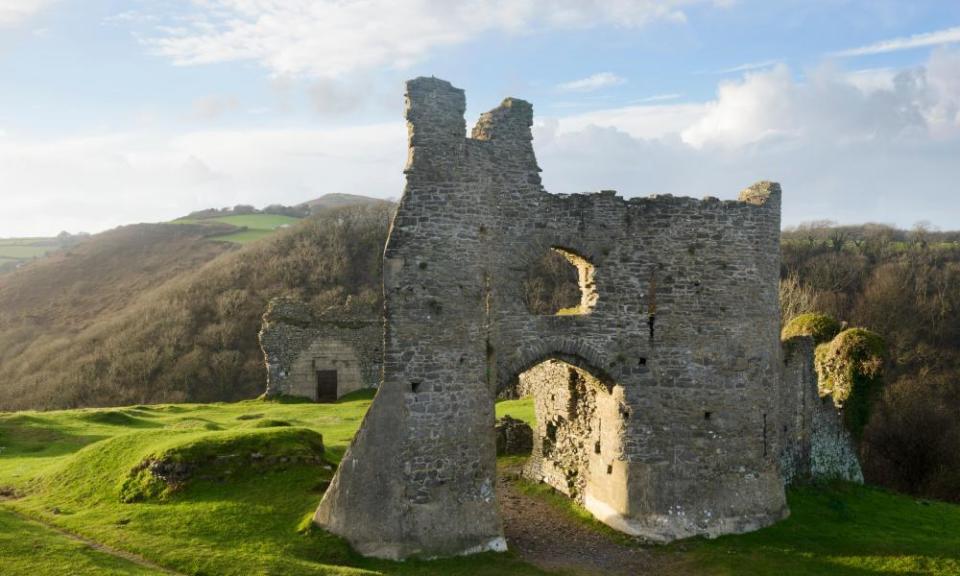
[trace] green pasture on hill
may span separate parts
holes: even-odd
[[[281,215],[267,214],[243,214],[201,219],[185,218],[177,219],[174,223],[195,223],[214,222],[227,224],[238,227],[237,231],[222,235],[211,237],[211,240],[227,241],[241,244],[250,242],[270,235],[282,227],[292,225],[300,221],[300,219]]]
[[[0,265],[15,261],[24,261],[43,256],[58,247],[56,239],[50,238],[12,238],[10,239],[0,239]]]
[[[331,405],[257,400],[228,404],[135,406],[116,408],[0,414],[0,571],[4,576],[60,574],[155,574],[155,569],[92,548],[51,527],[185,574],[226,575],[275,574],[294,575],[363,574],[471,575],[544,574],[510,552],[434,561],[385,562],[358,557],[342,540],[310,526],[309,519],[371,401],[370,392],[360,392]],[[789,495],[792,514],[787,521],[751,534],[651,547],[652,553],[678,559],[676,574],[735,575],[960,575],[960,507],[917,500],[866,487],[840,484],[793,489]],[[192,463],[192,476],[175,490],[164,490],[144,469],[156,462]],[[558,507],[585,525],[610,533],[569,501],[541,485],[526,484],[523,490]],[[533,413],[530,401],[500,402],[497,412],[532,421]],[[316,434],[322,435],[327,463],[316,460]]]

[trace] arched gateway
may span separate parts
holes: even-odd
[[[531,140],[532,107],[512,98],[481,117],[470,138],[465,137],[464,92],[437,78],[420,78],[407,83],[408,158],[406,188],[393,223],[384,259],[385,327],[383,381],[374,402],[316,514],[315,522],[344,537],[363,554],[390,558],[460,554],[505,548],[495,495],[494,401],[499,390],[528,384],[536,397],[541,430],[527,471],[580,498],[597,517],[619,530],[659,540],[745,531],[772,523],[788,513],[777,459],[775,414],[781,363],[778,320],[780,189],[775,183],[760,183],[742,192],[739,201],[661,197],[624,199],[611,192],[557,196],[543,191]],[[550,315],[533,314],[524,303],[525,268],[548,250],[557,250],[578,269],[581,304]]]

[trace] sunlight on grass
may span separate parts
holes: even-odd
[[[285,399],[244,401],[232,404],[194,404],[0,414],[0,493],[16,498],[0,502],[0,564],[3,574],[150,574],[108,556],[103,557],[59,534],[9,515],[5,507],[184,573],[317,575],[322,574],[531,575],[544,573],[520,561],[512,552],[435,561],[384,562],[359,557],[343,541],[307,523],[333,475],[332,465],[296,458],[305,432],[322,434],[326,460],[335,464],[345,451],[372,400],[373,391],[361,391],[333,404],[297,403]],[[838,484],[794,489],[789,494],[792,515],[788,520],[754,533],[711,540],[696,539],[650,549],[652,553],[697,570],[678,574],[731,575],[954,575],[960,573],[960,506],[924,502],[870,488]],[[122,502],[124,485],[145,458],[168,453],[199,462],[191,481],[158,499],[147,497],[132,503]],[[599,523],[572,501],[542,484],[519,481],[521,492],[560,508],[573,519],[626,545],[639,544]],[[499,401],[496,413],[534,422],[531,399]],[[250,458],[253,450],[276,456],[270,466],[223,466],[233,458]],[[44,559],[31,570],[30,542],[45,550]]]

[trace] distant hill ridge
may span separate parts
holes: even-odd
[[[329,193],[312,200],[307,201],[297,205],[298,207],[305,206],[315,210],[330,208],[336,208],[353,205],[359,205],[373,203],[393,203],[389,200],[379,199],[361,195],[342,193]]]

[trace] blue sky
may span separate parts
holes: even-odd
[[[760,0],[369,0],[341,2],[318,0],[0,0],[0,237],[103,230],[124,223],[170,219],[199,208],[237,204],[295,203],[333,191],[396,198],[402,189],[405,130],[402,121],[402,82],[418,75],[438,75],[467,90],[468,122],[509,95],[531,100],[536,110],[535,144],[549,191],[574,192],[613,188],[628,196],[662,193],[729,198],[757,179],[775,179],[785,186],[784,224],[820,219],[887,222],[906,227],[923,220],[945,229],[960,227],[960,3],[950,1]]]

